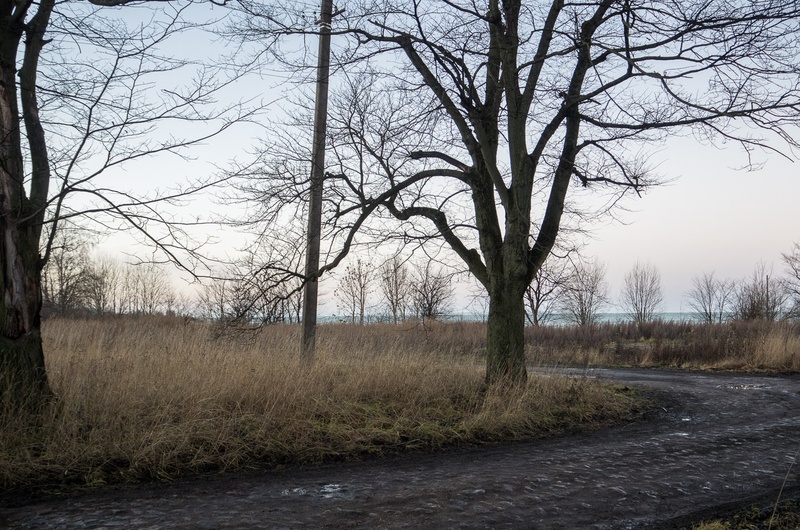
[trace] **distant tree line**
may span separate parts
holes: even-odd
[[[244,269],[233,267],[217,277],[207,278],[195,295],[179,292],[164,268],[156,263],[126,263],[106,256],[92,257],[92,241],[82,230],[60,230],[55,240],[50,259],[42,273],[43,312],[45,316],[60,315],[152,315],[161,314],[193,317],[230,324],[249,323],[299,322],[300,316],[300,298],[296,283],[286,282],[276,286],[267,282],[261,282],[259,276],[248,268]]]
[[[774,274],[773,267],[759,261],[750,277],[737,280],[718,278],[714,272],[704,272],[692,279],[692,287],[686,294],[689,306],[696,312],[701,320],[707,323],[720,323],[730,320],[756,320],[773,321],[800,318],[800,245],[795,244],[791,252],[781,256],[787,271],[785,275]],[[534,277],[526,293],[526,314],[530,325],[536,326],[551,322],[555,314],[579,325],[596,324],[599,313],[613,305],[605,277],[605,268],[601,263],[580,259],[572,261],[553,255]],[[637,326],[652,321],[657,315],[664,300],[659,269],[653,264],[638,262],[624,277],[618,305]]]
[[[81,230],[61,230],[53,244],[50,260],[42,273],[44,315],[107,315],[116,314],[149,315],[156,314],[185,315],[228,324],[298,323],[301,319],[300,279],[292,279],[279,283],[260,277],[253,265],[230,266],[224,274],[204,280],[200,289],[192,296],[178,291],[163,268],[153,263],[130,264],[105,256],[93,257],[91,240]],[[377,263],[371,259],[357,258],[344,268],[334,293],[338,321],[356,324],[379,321],[397,324],[413,319],[423,321],[444,319],[451,312],[453,299],[453,275],[430,260],[412,260],[398,255]],[[782,256],[786,274],[775,274],[772,267],[760,262],[749,277],[737,280],[718,278],[715,272],[703,272],[692,279],[692,288],[685,294],[689,305],[705,323],[719,323],[730,320],[776,320],[800,318],[800,245],[795,244],[792,251]],[[600,314],[614,306],[609,292],[605,267],[602,263],[568,254],[560,257],[553,254],[537,273],[526,292],[526,316],[529,325],[536,326],[552,323],[555,316],[578,325],[596,324]],[[635,324],[640,325],[656,319],[663,301],[660,271],[653,263],[637,262],[625,276],[616,307],[626,313]]]
[[[55,238],[50,259],[42,272],[42,293],[43,311],[45,315],[70,315],[81,314],[92,315],[127,314],[139,315],[148,314],[188,314],[193,303],[188,296],[177,292],[163,269],[156,264],[150,263],[133,264],[121,262],[109,257],[90,257],[91,243],[79,230],[61,230]]]
[[[372,261],[359,258],[345,268],[343,276],[339,279],[336,297],[340,321],[363,324],[368,320],[368,313],[375,319],[396,324],[412,319],[423,320],[440,320],[450,312],[453,295],[452,276],[429,260],[424,262],[411,262],[395,255],[378,266]],[[374,303],[376,293],[381,301]]]

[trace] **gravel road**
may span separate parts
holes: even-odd
[[[274,472],[219,475],[171,483],[123,487],[70,497],[31,501],[7,500],[0,508],[0,526],[14,529],[297,528],[531,528],[641,529],[679,527],[689,521],[735,507],[774,499],[787,477],[785,495],[800,494],[799,467],[791,467],[800,447],[800,376],[752,375],[629,369],[593,369],[574,375],[612,380],[653,393],[660,409],[648,420],[589,434],[562,437],[530,443],[484,447],[435,454],[411,455],[377,461]]]

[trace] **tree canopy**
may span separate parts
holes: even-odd
[[[487,380],[524,379],[524,292],[557,240],[560,228],[581,217],[570,201],[570,187],[638,193],[658,178],[648,163],[648,150],[673,134],[693,134],[701,140],[736,142],[749,154],[761,149],[789,154],[798,144],[791,131],[800,122],[799,9],[798,1],[663,0],[659,1],[599,0],[587,2],[490,0],[485,4],[466,1],[403,0],[375,2],[344,1],[333,21],[335,94],[332,98],[328,145],[333,161],[328,166],[325,220],[337,251],[323,271],[338,264],[357,241],[398,237],[405,241],[442,240],[489,294]],[[293,146],[279,139],[265,142],[262,168],[247,174],[271,193],[260,196],[267,210],[275,212],[303,201],[307,171],[285,165]],[[314,33],[313,17],[293,5],[244,1],[237,5],[247,16],[237,22],[237,35],[268,44],[285,35]],[[298,59],[273,46],[272,51],[287,65]]]

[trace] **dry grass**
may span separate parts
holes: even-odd
[[[690,530],[797,530],[800,526],[800,511],[794,501],[780,503],[775,511],[772,507],[761,508],[752,507],[733,514],[725,518],[696,524],[692,526]]]
[[[526,337],[529,345],[528,356],[531,363],[563,365],[605,365],[653,367],[657,366],[696,369],[721,369],[757,371],[761,370],[791,372],[800,371],[800,324],[785,322],[775,323],[753,321],[749,322],[733,322],[715,325],[691,323],[654,322],[640,328],[631,323],[610,324],[582,327],[562,327],[528,328]]]
[[[97,321],[57,320],[45,323],[44,335],[50,381],[57,398],[44,412],[29,416],[0,411],[0,485],[7,491],[23,486],[54,484],[102,484],[113,481],[164,478],[208,470],[347,459],[414,449],[430,449],[482,441],[527,439],[580,428],[592,428],[634,417],[642,400],[587,380],[552,377],[532,378],[526,388],[484,390],[481,369],[482,327],[468,324],[442,325],[435,329],[385,326],[322,326],[319,334],[317,359],[309,367],[298,360],[298,328],[274,325],[251,335],[219,335],[207,324],[153,318],[137,320],[128,318]]]

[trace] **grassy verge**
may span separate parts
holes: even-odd
[[[780,503],[775,511],[772,507],[764,509],[753,507],[731,515],[725,518],[699,523],[692,526],[690,530],[795,530],[800,528],[800,509],[794,501]]]
[[[655,322],[639,326],[632,323],[603,324],[583,327],[577,326],[527,328],[528,358],[533,363],[567,365],[670,367],[694,369],[711,369],[796,372],[800,370],[800,323],[751,321],[714,324]]]
[[[309,366],[298,361],[298,328],[274,325],[251,335],[218,335],[206,324],[153,318],[129,319],[47,321],[44,331],[49,377],[57,398],[49,408],[33,416],[0,412],[0,486],[7,492],[22,487],[64,485],[101,485],[111,482],[166,478],[202,471],[295,463],[311,463],[490,441],[530,439],[561,432],[595,428],[634,417],[643,407],[642,399],[589,380],[533,376],[525,388],[484,390],[480,365],[481,340],[474,326],[457,324],[433,329],[386,326],[330,326],[320,329],[316,362]]]

